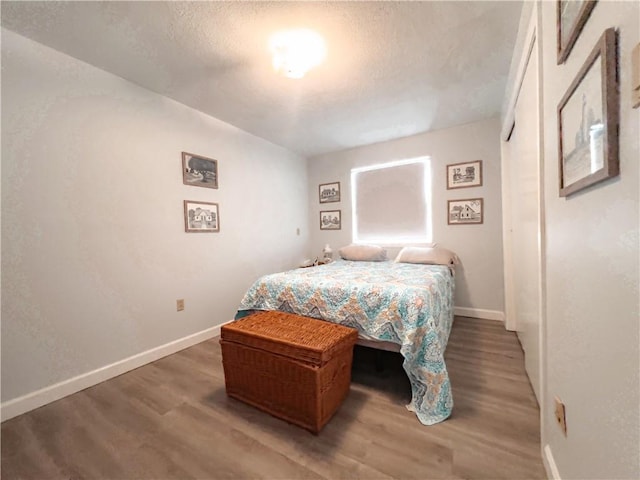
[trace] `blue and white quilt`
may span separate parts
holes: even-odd
[[[454,278],[448,266],[382,262],[356,262],[339,260],[328,264],[310,268],[304,268],[263,276],[252,285],[242,300],[236,318],[244,316],[249,310],[279,310],[333,322],[356,328],[363,338],[391,342],[400,345],[400,352],[404,358],[403,366],[410,380],[412,388],[412,402],[406,407],[415,413],[422,424],[430,425],[443,421],[451,414],[453,403],[449,378],[444,359],[444,353],[453,321]]]

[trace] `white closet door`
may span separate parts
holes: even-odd
[[[512,271],[506,280],[514,282],[510,290],[516,329],[525,354],[525,367],[537,398],[540,400],[540,359],[541,303],[540,184],[539,117],[539,105],[537,75],[538,68],[537,45],[534,44],[526,69],[514,112],[515,126],[509,142],[508,155],[508,171],[511,230],[511,265]]]

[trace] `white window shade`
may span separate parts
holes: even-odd
[[[426,157],[354,169],[351,172],[353,220],[353,241],[357,243],[398,244],[431,242],[431,198],[430,159]]]

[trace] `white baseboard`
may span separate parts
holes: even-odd
[[[220,334],[221,324],[154,348],[89,372],[83,374],[5,402],[0,405],[0,420],[4,421],[100,383],[179,351],[216,336]]]
[[[547,477],[554,480],[562,480],[558,470],[549,444],[546,444],[544,448],[543,462],[547,473]]]
[[[454,309],[454,314],[461,316],[476,318],[499,321],[504,322],[504,312],[500,311],[480,309],[463,307],[457,307],[457,305]]]

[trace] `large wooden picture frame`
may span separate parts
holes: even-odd
[[[565,61],[578,38],[591,13],[598,0],[557,0],[557,64],[561,64]]]
[[[603,34],[558,105],[559,185],[559,195],[565,197],[596,183],[619,174],[618,139],[619,109],[619,99],[616,54],[616,31],[610,27]]]

